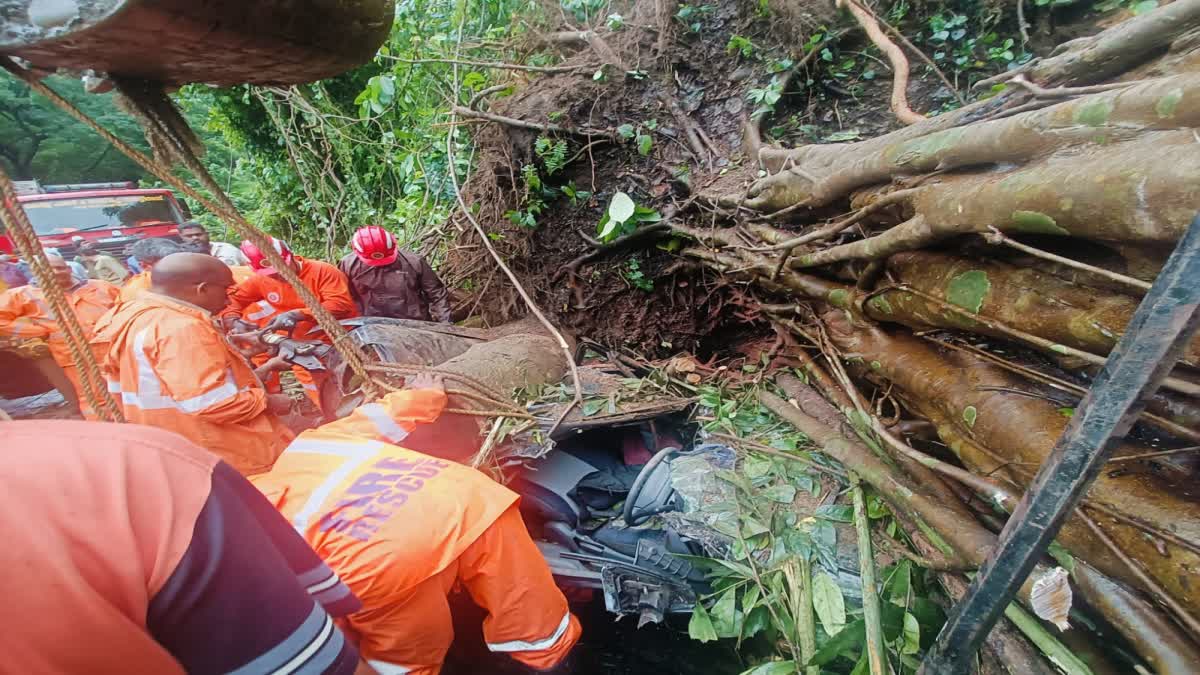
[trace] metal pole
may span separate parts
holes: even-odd
[[[1111,454],[1115,442],[1126,434],[1144,405],[1144,398],[1155,390],[1177,360],[1180,353],[1200,324],[1200,219],[1198,213],[1166,263],[1069,424],[1008,521],[993,550],[943,628],[921,666],[920,675],[959,675],[970,671],[971,662],[980,645]]]

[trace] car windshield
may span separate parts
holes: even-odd
[[[163,194],[133,195],[82,197],[22,202],[23,206],[35,230],[40,235],[67,234],[78,231],[128,228],[167,222],[179,222],[179,215]]]

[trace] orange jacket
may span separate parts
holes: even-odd
[[[356,409],[349,417],[302,433],[279,458],[272,470],[250,479],[269,498],[362,601],[365,614],[396,599],[398,595],[442,571],[456,559],[517,500],[517,495],[474,469],[431,457],[391,444],[401,442],[417,424],[435,421],[447,403],[445,393],[428,390],[402,390]]]
[[[227,340],[206,310],[148,291],[120,305],[98,323],[93,343],[104,356],[104,367],[111,391],[120,396],[128,421],[172,430],[225,459],[245,476],[268,470],[293,435],[277,418],[266,410],[266,391],[244,358]]]
[[[60,328],[40,288],[28,285],[6,291],[0,294],[0,335],[17,338],[46,338],[52,356],[62,368],[74,368],[74,362],[67,347],[65,331]],[[95,323],[118,301],[120,289],[104,281],[88,280],[65,294],[87,338],[93,337]]]
[[[256,274],[238,284],[230,296],[231,302],[221,315],[242,316],[245,309],[253,303],[260,303],[261,310],[272,310],[276,313],[307,308],[291,285],[278,275],[260,275]],[[299,266],[298,275],[303,282],[317,297],[322,305],[338,319],[352,318],[358,315],[356,306],[350,294],[346,278],[335,266],[321,261],[295,256]],[[304,339],[309,330],[316,325],[314,321],[300,321],[293,334],[298,338]]]
[[[137,297],[141,292],[149,289],[151,285],[151,274],[150,270],[145,270],[127,279],[121,288],[120,295],[122,301],[128,301]]]

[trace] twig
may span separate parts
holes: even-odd
[[[1023,48],[1027,45],[1030,40],[1028,32],[1028,26],[1025,17],[1024,4],[1024,0],[1016,0],[1016,10],[1019,33],[1021,37],[1021,44]]]
[[[1097,523],[1079,510],[1077,514],[1083,521],[1097,539],[1101,541],[1112,554],[1116,557],[1144,584],[1151,590],[1153,596],[1170,610],[1176,619],[1187,628],[1193,638],[1200,637],[1200,622],[1193,616],[1154,579],[1148,575],[1138,563],[1132,559],[1099,527]]]
[[[855,527],[856,531],[864,616],[866,631],[866,648],[868,656],[869,672],[873,675],[884,675],[888,670],[888,665],[882,629],[878,590],[875,578],[875,567],[871,544],[870,529],[861,482],[857,475],[851,471],[849,475],[851,484]]]
[[[966,105],[967,101],[959,92],[957,88],[946,76],[936,63],[891,24],[876,15],[876,19],[883,27],[926,64],[942,82],[956,99],[960,105]]]
[[[572,349],[562,334],[543,313],[496,250],[486,232],[471,212],[462,194],[456,171],[450,170],[450,175],[456,199],[464,216],[470,223],[490,255],[508,278],[528,308],[552,335],[556,339],[570,369],[574,391],[574,395],[570,404],[566,405],[545,436],[550,439],[566,417],[574,408],[582,403],[582,386],[578,369],[573,357]],[[447,149],[448,165],[454,168],[454,134],[447,134]],[[451,122],[459,114],[460,106],[454,106],[451,111]],[[458,65],[455,63],[453,76],[456,89],[458,86]],[[461,22],[458,33],[459,47],[461,49],[462,28]]]
[[[807,555],[802,555],[783,566],[784,575],[790,586],[794,588],[798,585],[800,592],[793,595],[792,613],[799,639],[801,658],[806,665],[816,653],[816,625],[813,614],[813,589],[811,571],[811,563]],[[820,666],[804,666],[803,675],[820,675]]]
[[[867,34],[870,40],[887,55],[894,73],[891,100],[891,108],[901,122],[905,124],[914,124],[926,118],[909,108],[907,97],[907,88],[909,76],[909,63],[902,50],[884,34],[874,16],[855,0],[837,0],[837,6],[847,8]]]
[[[387,58],[400,63],[413,64],[446,64],[488,68],[526,71],[544,73],[554,73],[571,72],[579,70],[594,70],[600,66],[594,64],[590,64],[555,66],[535,66],[497,62],[484,62],[459,60],[443,58],[425,59],[405,59],[397,57],[385,56]]]
[[[1200,446],[1191,446],[1187,447],[1168,450],[1149,452],[1123,456],[1109,459],[1106,463],[1114,463],[1156,458],[1200,451]]]
[[[656,223],[638,229],[631,233],[622,236],[606,244],[601,244],[589,252],[579,256],[557,272],[552,276],[552,281],[556,281],[568,272],[575,272],[582,265],[607,255],[611,253],[640,243],[644,240],[657,238],[660,234],[670,231],[670,226],[665,220],[670,216],[665,216],[663,222]]]
[[[1046,629],[1040,621],[1013,601],[1006,608],[1004,614],[1051,662],[1068,675],[1091,675],[1092,671],[1077,655]]]
[[[549,123],[537,123],[491,113],[479,111],[456,105],[451,108],[452,122],[456,121],[454,117],[462,117],[485,120],[524,129],[546,132],[556,132],[590,137],[599,136],[611,140],[615,138],[612,131],[588,128],[572,129]]]
[[[1062,391],[1073,393],[1080,399],[1088,393],[1086,388],[1036,370],[1010,362],[1000,357],[969,345],[950,343],[927,335],[922,338],[949,349],[968,352],[993,363],[1001,368]],[[1158,415],[1143,411],[1139,416],[1142,421],[1152,424],[1176,436],[1195,442],[1200,442],[1200,433]]]
[[[998,245],[1005,245],[1037,257],[1091,273],[1121,284],[1141,292],[1146,292],[1151,288],[1151,284],[1141,280],[1035,248],[1009,238],[1002,232],[993,226],[989,226],[990,233],[981,235],[989,244]]]
[[[745,446],[753,451],[798,462],[816,470],[836,477],[843,481],[849,480],[845,474],[829,467],[823,466],[807,458],[784,452],[757,442],[718,432],[709,432],[709,436]]]
[[[909,188],[900,190],[887,194],[848,217],[824,228],[819,229],[781,243],[763,247],[747,249],[754,252],[761,252],[779,250],[784,250],[770,278],[774,282],[786,265],[787,261],[796,247],[804,244],[829,238],[845,230],[869,215],[887,206],[907,198],[919,192],[920,188]]]
[[[513,86],[510,82],[491,86],[476,92],[469,101],[467,107],[472,110],[478,110],[478,104],[486,97],[494,93],[500,92]]]
[[[1030,81],[1023,74],[1019,73],[1010,78],[1007,82],[1019,86],[1030,92],[1037,99],[1057,99],[1088,95],[1127,88],[1142,82],[1144,80],[1137,80],[1077,87],[1070,87],[1062,86],[1049,89],[1040,86]]]
[[[1104,366],[1107,360],[1105,357],[1090,353],[1025,332],[942,300],[936,297],[907,285],[899,285],[881,292],[897,291],[912,294],[936,305],[941,309],[955,313],[968,318],[991,330],[1046,351],[1080,359],[1091,365]],[[1200,385],[1171,376],[1163,379],[1161,386],[1189,396],[1200,396]]]

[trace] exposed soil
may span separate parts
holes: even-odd
[[[747,317],[737,314],[740,289],[680,262],[679,258],[652,245],[638,246],[564,272],[570,261],[594,248],[589,242],[614,193],[624,191],[638,204],[667,214],[701,191],[737,193],[758,177],[758,168],[746,155],[744,128],[755,108],[746,93],[786,76],[787,85],[775,111],[758,120],[764,142],[793,145],[872,137],[901,127],[889,107],[891,68],[852,22],[824,2],[772,0],[765,15],[756,1],[728,0],[688,5],[641,0],[612,10],[624,16],[625,27],[615,32],[601,25],[594,30],[622,63],[602,66],[600,52],[583,43],[563,48],[567,63],[588,65],[577,72],[542,75],[518,84],[515,94],[479,103],[482,110],[529,122],[605,130],[630,125],[654,139],[648,156],[640,156],[631,140],[614,143],[601,137],[546,133],[491,123],[475,126],[477,170],[463,188],[467,202],[478,206],[477,218],[529,291],[563,329],[613,346],[624,345],[652,354],[697,349],[713,333],[735,333],[747,326]],[[526,311],[467,226],[443,268],[450,283],[467,289],[475,313],[494,326]],[[522,165],[533,164],[548,187],[570,185],[593,194],[575,203],[563,196],[549,199],[534,228],[514,225],[505,215],[525,207]],[[930,116],[954,104],[954,96],[931,69],[913,57],[909,93],[912,109]],[[780,59],[802,62],[808,37],[834,31],[836,60],[852,58],[861,66],[833,77],[829,62],[818,51],[803,68],[775,73]],[[551,177],[533,149],[540,135],[568,140],[572,162]],[[735,34],[753,43],[751,57],[726,48]],[[706,135],[716,152],[696,147],[686,125]],[[902,29],[916,35],[924,15],[914,9]],[[631,281],[638,271],[654,283],[652,291],[640,289]],[[694,225],[708,225],[702,208],[700,216],[690,215]],[[846,205],[836,205],[828,214],[835,215]]]

